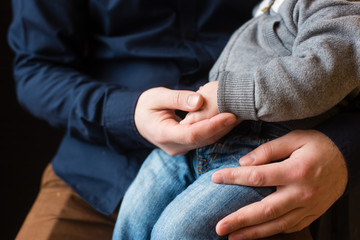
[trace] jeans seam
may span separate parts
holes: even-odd
[[[215,155],[211,154],[210,156],[212,156],[211,162],[206,159],[200,158],[198,155],[197,158],[197,170],[198,174],[202,174],[206,172],[210,169],[218,155],[217,152]],[[200,161],[205,162],[207,163],[204,166],[200,167],[199,161],[200,163]],[[201,171],[200,170],[207,166],[208,165],[209,165],[205,170]],[[210,166],[209,164],[210,162]]]

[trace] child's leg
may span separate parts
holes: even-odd
[[[155,225],[152,234],[152,239],[187,239],[191,240],[202,239],[219,239],[215,231],[216,223],[227,215],[239,209],[244,206],[260,200],[274,191],[276,189],[271,187],[263,188],[257,188],[244,186],[215,184],[211,182],[211,175],[216,171],[222,168],[235,167],[239,167],[239,159],[250,151],[267,141],[273,138],[284,134],[287,130],[276,126],[263,124],[258,122],[244,122],[237,127],[237,129],[215,144],[203,148],[197,149],[196,154],[193,160],[193,167],[198,177],[196,181],[192,184],[168,205]]]
[[[214,230],[217,222],[227,215],[237,210],[246,205],[262,199],[267,195],[273,192],[274,188],[254,188],[236,185],[219,185],[211,182],[211,176],[216,170],[205,173],[191,185],[168,205],[153,228],[151,239],[165,239],[169,240],[174,239],[190,240],[203,239],[219,239],[219,237]]]
[[[132,184],[127,191],[122,202],[114,231],[113,239],[124,239],[128,240],[133,239],[150,239],[150,234],[153,226],[166,206],[192,182],[194,181],[193,175],[190,171],[185,156],[176,156],[172,157],[157,148],[148,157],[143,164],[137,176]]]

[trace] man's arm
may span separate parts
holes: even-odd
[[[19,101],[25,108],[35,116],[46,121],[52,125],[68,131],[73,136],[97,144],[107,144],[111,147],[119,149],[123,147],[130,148],[148,144],[137,134],[133,119],[133,113],[140,92],[132,92],[121,86],[97,80],[85,73],[86,65],[83,64],[87,50],[89,29],[87,13],[88,7],[86,1],[77,1],[13,0],[13,21],[9,30],[9,43],[15,53],[14,75],[16,83],[16,88]]]

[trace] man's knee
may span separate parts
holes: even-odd
[[[116,218],[115,214],[111,216],[105,216],[93,208],[69,187],[66,183],[55,175],[50,164],[44,172],[42,181],[39,193],[16,238],[17,240],[34,239],[41,240],[50,239],[54,240],[59,239],[72,239],[76,240],[83,239],[111,239],[112,231]]]

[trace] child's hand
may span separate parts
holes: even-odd
[[[197,122],[201,120],[208,119],[218,114],[217,95],[218,81],[214,81],[208,83],[201,87],[200,88],[197,92],[201,94],[204,100],[203,106],[197,111],[193,112],[189,112],[186,116],[180,123],[183,124],[191,124]]]

